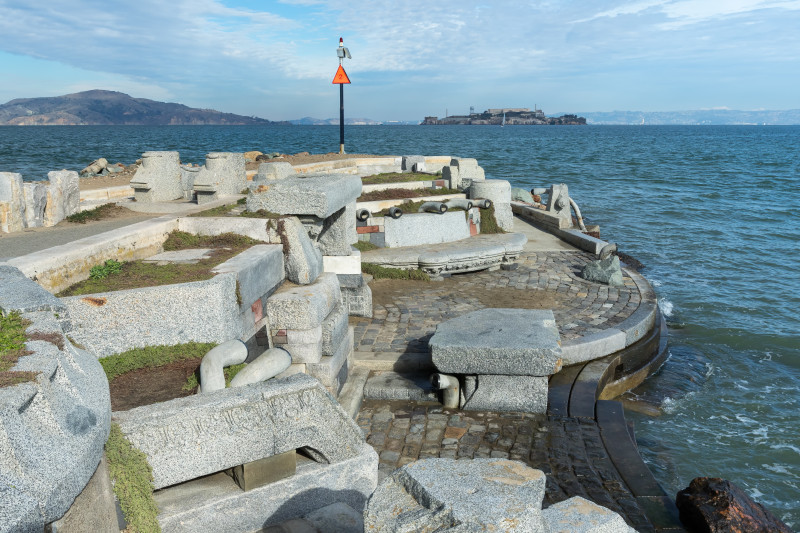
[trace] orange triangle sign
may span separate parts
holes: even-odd
[[[349,84],[351,83],[342,65],[339,65],[339,67],[331,84]]]

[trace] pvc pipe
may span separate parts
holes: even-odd
[[[402,216],[403,212],[401,208],[394,206],[396,207],[390,207],[387,215],[394,219],[398,219]]]
[[[231,380],[231,387],[239,387],[267,380],[285,371],[291,365],[292,359],[289,352],[281,348],[272,348],[267,350],[246,366]]]
[[[474,206],[471,200],[460,198],[455,198],[447,201],[445,204],[449,209],[456,208],[461,208],[467,210],[471,209]]]
[[[210,350],[203,358],[200,367],[200,382],[199,393],[205,393],[226,388],[225,387],[224,367],[242,363],[246,360],[248,353],[247,347],[244,342],[238,339],[234,339],[223,343]]]
[[[438,373],[435,373],[430,376],[430,382],[434,388],[442,391],[442,402],[445,407],[452,408],[459,408],[460,388],[459,381],[455,376]]]
[[[547,188],[543,188],[539,187],[540,188],[532,188],[531,191],[530,191],[532,195],[536,195],[541,196],[545,194],[549,194],[551,190]]]
[[[575,212],[581,231],[587,231],[579,208],[576,202],[570,197],[569,202]]]
[[[425,202],[419,208],[418,212],[429,212],[438,214],[442,214],[448,211],[448,207],[444,203],[438,202]]]
[[[493,202],[489,199],[472,199],[473,205],[480,208],[481,209],[487,209],[491,207]]]
[[[361,208],[356,211],[356,219],[360,221],[366,221],[371,215],[369,210]]]

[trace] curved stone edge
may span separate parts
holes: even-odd
[[[0,524],[7,524],[14,531],[42,530],[45,524],[55,521],[64,515],[92,477],[101,459],[110,428],[111,411],[108,384],[104,371],[93,355],[72,345],[66,336],[53,310],[23,311],[22,316],[32,322],[26,331],[46,334],[55,339],[63,339],[63,349],[43,340],[29,341],[25,346],[33,353],[20,359],[11,370],[38,372],[34,381],[0,389],[0,488]],[[0,273],[2,285],[24,286],[27,291],[49,294],[17,269],[4,268]],[[6,312],[20,310],[0,294],[0,307]]]
[[[634,281],[640,294],[641,299],[639,307],[627,318],[615,327],[564,342],[562,346],[562,355],[564,366],[585,362],[604,357],[630,346],[645,336],[654,326],[658,307],[655,293],[647,280],[635,271],[628,269],[622,271]]]

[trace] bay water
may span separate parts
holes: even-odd
[[[346,127],[346,148],[349,153],[446,155],[477,158],[489,178],[502,178],[523,189],[565,182],[588,222],[601,225],[601,236],[646,265],[642,272],[654,286],[669,327],[669,359],[657,374],[626,396],[627,418],[634,421],[640,451],[662,486],[672,495],[700,475],[729,478],[797,530],[800,526],[800,237],[800,126],[588,126],[584,127],[400,126]],[[121,127],[79,127],[0,127],[0,171],[21,172],[26,179],[45,179],[49,169],[79,170],[98,157],[130,164],[148,150],[178,150],[183,162],[202,164],[208,151],[321,152],[338,151],[338,126],[217,126]]]

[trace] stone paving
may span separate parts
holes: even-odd
[[[356,420],[368,442],[379,454],[379,482],[397,468],[419,459],[438,457],[460,459],[493,457],[520,460],[547,474],[547,486],[543,506],[547,507],[574,496],[581,496],[618,513],[640,533],[655,531],[632,495],[627,489],[606,452],[596,423],[589,419],[516,413],[474,412],[443,408],[440,404],[391,401],[365,400]]]
[[[506,305],[510,307],[535,307],[535,299],[539,296],[558,301],[556,306],[545,306],[553,310],[562,340],[569,340],[616,326],[634,312],[640,303],[640,295],[633,280],[625,275],[623,287],[611,287],[584,280],[577,275],[585,264],[597,257],[587,252],[570,251],[566,252],[524,252],[518,260],[518,268],[510,270],[485,271],[454,276],[459,288],[454,291],[451,284],[440,282],[418,282],[407,288],[403,294],[396,295],[392,304],[373,303],[373,318],[352,318],[351,323],[355,328],[355,352],[402,352],[423,353],[428,351],[427,343],[440,322],[486,307],[501,307],[474,294],[490,291],[519,291],[519,301],[528,300],[532,305]]]

